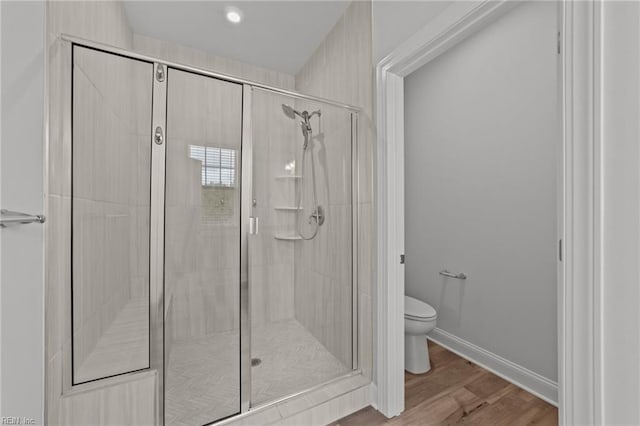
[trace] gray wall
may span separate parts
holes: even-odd
[[[603,50],[602,89],[603,93],[602,136],[603,193],[602,228],[603,265],[598,265],[602,274],[602,313],[603,317],[602,334],[602,359],[596,360],[602,363],[603,418],[601,424],[640,424],[640,365],[638,361],[640,350],[640,289],[638,284],[640,280],[640,246],[639,242],[640,228],[640,152],[639,148],[640,128],[638,118],[640,114],[640,85],[638,79],[640,72],[640,50],[638,44],[640,37],[640,2],[605,2],[603,13]]]
[[[556,42],[557,6],[550,2],[521,4],[475,35],[412,74],[405,80],[406,184],[406,293],[433,305],[438,313],[439,328],[552,380],[557,379],[556,308],[556,253],[557,187],[556,170],[560,156],[561,137],[559,121]],[[442,278],[437,272],[445,268],[454,271],[463,271],[470,277],[465,281]]]
[[[1,85],[2,99],[1,118],[2,138],[0,171],[2,208],[37,213],[43,212],[42,163],[43,153],[44,57],[44,4],[40,2],[1,2]],[[43,229],[41,225],[27,225],[0,230],[1,246],[0,269],[1,289],[1,416],[23,416],[34,418],[38,424],[42,423],[43,399],[43,270],[42,266]]]

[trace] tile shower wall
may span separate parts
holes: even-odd
[[[373,196],[373,165],[372,146],[374,138],[374,129],[372,120],[373,100],[373,81],[371,15],[371,3],[367,1],[354,1],[302,69],[296,76],[296,89],[304,93],[337,100],[361,107],[358,131],[358,183],[359,187],[358,212],[358,301],[359,308],[358,329],[358,342],[361,366],[365,375],[372,378],[372,346],[373,316],[372,312],[373,264],[372,258],[374,239],[372,208]],[[309,291],[309,285],[322,276],[331,278],[333,273],[327,263],[322,271],[315,270],[309,260],[320,255],[320,247],[312,248],[307,252],[301,248],[296,248],[296,265],[310,274],[314,271],[312,280],[296,280],[296,318],[303,322],[311,330],[320,330],[329,323],[312,324],[315,322],[329,321],[330,317],[306,318],[304,312],[312,309],[309,298],[298,296]],[[340,280],[328,279],[322,287],[322,298],[336,307],[340,302]],[[314,335],[328,348],[340,348],[341,334],[324,333]],[[340,253],[342,257],[351,253]]]
[[[353,274],[352,187],[352,117],[349,111],[324,104],[321,108],[322,117],[312,120],[314,136],[305,159],[305,177],[297,184],[302,186],[303,199],[300,223],[303,235],[310,236],[316,231],[314,223],[310,223],[308,219],[316,207],[312,196],[315,187],[318,203],[324,209],[325,221],[317,230],[315,238],[295,243],[296,266],[295,271],[295,294],[296,318],[335,356],[346,366],[352,365]],[[298,101],[295,106],[301,110],[314,111],[318,106],[305,101]],[[301,151],[302,136],[298,130],[295,146]],[[310,177],[315,174],[315,183]]]
[[[254,329],[270,322],[294,318],[294,251],[292,241],[276,240],[273,235],[285,232],[293,227],[294,212],[276,208],[294,205],[294,180],[282,178],[286,173],[285,166],[295,159],[295,143],[298,129],[295,122],[286,118],[282,112],[281,105],[292,102],[287,97],[254,89],[252,114],[253,156],[253,174],[255,205],[254,213],[260,218],[260,231],[257,235],[250,237],[251,322]]]

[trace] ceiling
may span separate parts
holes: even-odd
[[[135,33],[169,41],[233,59],[295,75],[305,63],[342,15],[348,5],[348,1],[264,1],[125,1],[124,6],[131,29]],[[244,17],[240,24],[232,24],[225,19],[225,9],[230,6],[240,9]]]

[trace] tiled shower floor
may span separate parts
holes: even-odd
[[[165,385],[165,425],[202,425],[239,412],[239,386],[238,367],[239,359],[238,336],[236,331],[220,333],[200,339],[173,343],[170,356]],[[350,368],[341,363],[296,320],[290,319],[255,328],[252,332],[252,356],[261,360],[261,364],[252,368],[252,405],[256,406],[303,390],[348,372]]]

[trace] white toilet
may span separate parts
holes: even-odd
[[[428,304],[412,297],[405,296],[405,368],[409,372],[415,374],[422,374],[428,372],[431,368],[428,351],[426,343],[426,334],[435,328],[436,324],[437,314],[434,308]]]

